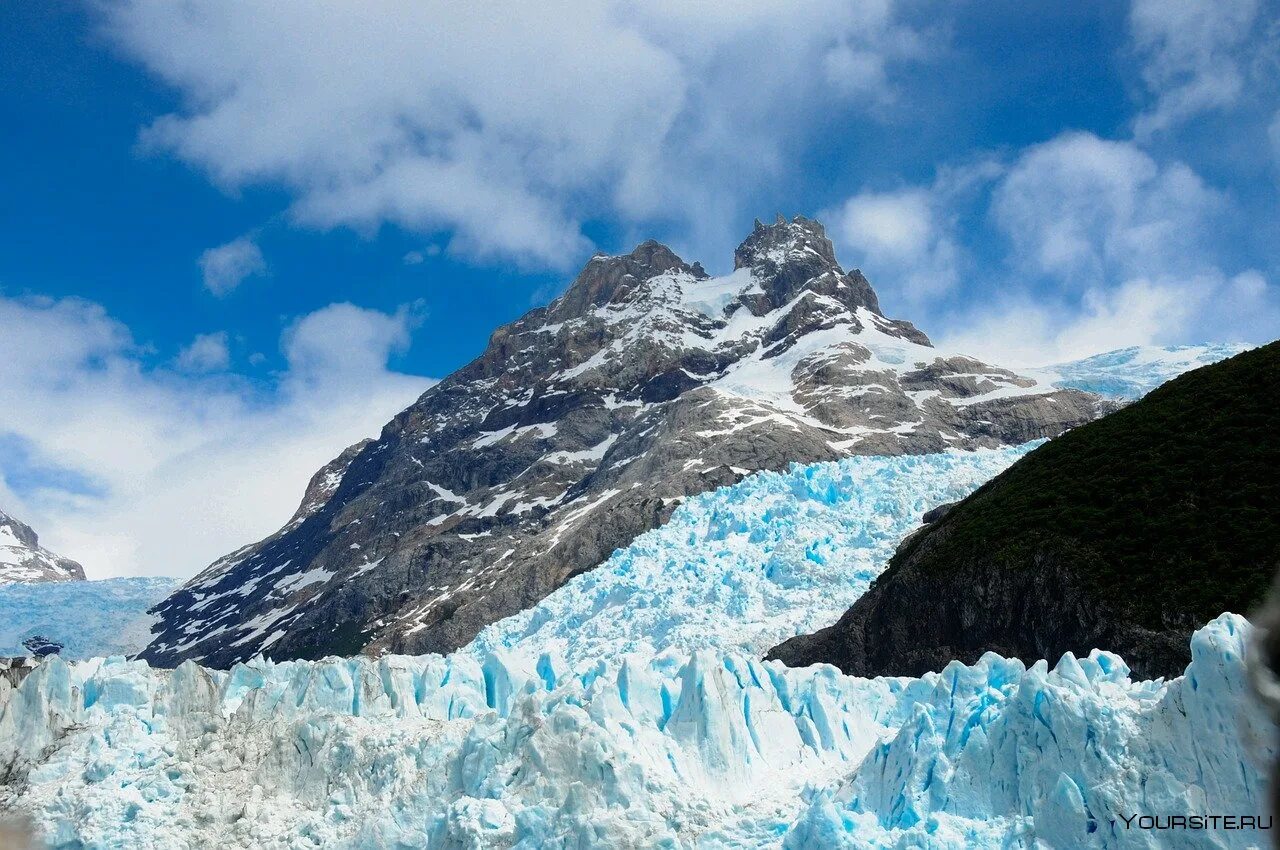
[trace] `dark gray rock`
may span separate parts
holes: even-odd
[[[1058,391],[970,359],[940,354],[911,323],[886,319],[865,276],[840,269],[821,224],[800,217],[757,228],[735,253],[735,274],[714,280],[655,241],[643,243],[628,255],[593,257],[561,297],[494,332],[483,355],[436,385],[386,426],[377,440],[354,446],[315,476],[296,517],[279,533],[220,559],[155,609],[161,619],[145,659],[168,666],[188,658],[223,667],[259,652],[278,658],[356,653],[448,651],[468,642],[483,626],[524,609],[669,517],[676,504],[691,495],[736,482],[750,472],[859,454],[901,454],[996,445],[1056,434],[1097,415],[1099,400],[1084,392]]]
[[[44,658],[50,655],[55,655],[60,653],[64,647],[63,644],[45,637],[39,635],[35,635],[22,642],[23,647],[27,649],[35,658]]]
[[[954,502],[948,502],[937,506],[925,512],[922,516],[922,523],[927,524],[931,524],[937,522],[947,515],[947,514],[956,503]]]
[[[1204,622],[1170,622],[1166,628],[1152,629],[1138,623],[1123,598],[1107,598],[1077,574],[1071,554],[1048,547],[1030,554],[1025,569],[1003,569],[978,556],[959,561],[949,560],[946,571],[927,568],[931,553],[947,539],[945,523],[933,532],[913,535],[903,546],[914,548],[909,558],[887,570],[835,624],[811,634],[794,637],[771,650],[768,657],[798,667],[827,662],[854,676],[918,676],[943,669],[953,659],[972,665],[987,651],[1028,661],[1044,658],[1052,664],[1068,650],[1083,658],[1096,647],[1120,652],[1137,677],[1178,676],[1189,662],[1189,634]]]

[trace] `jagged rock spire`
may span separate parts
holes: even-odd
[[[647,279],[671,271],[681,271],[705,277],[700,265],[686,263],[668,247],[655,240],[647,240],[627,254],[615,256],[597,254],[591,259],[562,296],[551,305],[550,314],[557,321],[582,316],[593,307],[601,306],[614,300],[637,281]]]

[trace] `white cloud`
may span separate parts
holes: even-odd
[[[253,184],[285,185],[292,193],[295,219],[322,227],[345,225],[372,230],[385,221],[421,231],[451,230],[450,250],[480,257],[498,254],[540,266],[571,266],[589,246],[580,229],[584,219],[615,216],[627,221],[685,219],[691,228],[720,227],[732,220],[749,169],[753,186],[786,173],[789,147],[841,103],[882,104],[891,99],[894,67],[926,56],[921,36],[902,24],[894,0],[852,4],[833,0],[797,4],[774,0],[739,3],[617,0],[544,4],[528,0],[483,8],[435,0],[380,3],[241,4],[124,0],[104,5],[107,28],[118,46],[184,95],[184,108],[153,123],[143,141],[195,164],[229,191]]]
[[[411,341],[411,331],[423,317],[421,304],[403,306],[393,315],[358,307],[349,303],[337,303],[302,317],[286,328],[281,338],[281,346],[289,365],[289,376],[292,381],[310,386],[323,385],[338,388],[360,383],[384,370],[389,356],[405,352]]]
[[[941,303],[941,298],[956,290],[970,261],[960,239],[960,210],[981,196],[1002,173],[1004,168],[994,159],[980,159],[958,167],[941,167],[929,186],[910,186],[883,192],[865,190],[847,199],[842,205],[821,214],[831,225],[830,235],[847,262],[869,273],[882,293],[890,293],[903,301],[917,319]]]
[[[1077,290],[1134,277],[1174,273],[1193,274],[1206,264],[1207,251],[1203,237],[1211,220],[1222,210],[1225,200],[1182,163],[1161,165],[1133,143],[1104,140],[1087,133],[1068,133],[1024,151],[995,190],[992,203],[993,220],[1012,243],[1015,262],[1023,271],[1055,277],[1058,281]]]
[[[187,372],[208,372],[225,370],[229,366],[230,358],[227,332],[218,332],[207,334],[198,334],[189,345],[181,350],[175,360],[175,365],[179,370]]]
[[[987,158],[962,167],[942,167],[932,183],[885,192],[863,191],[827,213],[833,239],[849,263],[862,266],[878,289],[907,304],[909,316],[948,348],[982,356],[1002,365],[1040,365],[1130,345],[1225,341],[1269,342],[1280,330],[1280,292],[1257,270],[1232,271],[1221,255],[1223,224],[1238,214],[1229,197],[1215,190],[1184,163],[1158,160],[1134,142],[1106,140],[1085,132],[1069,132],[1016,152],[1006,164]],[[983,218],[991,230],[985,233],[965,216]]]
[[[1135,129],[1140,138],[1164,130],[1200,113],[1235,105],[1245,88],[1249,61],[1246,52],[1259,7],[1258,0],[1134,0],[1130,12],[1130,30],[1137,50],[1143,61],[1143,79],[1156,102],[1135,121]]]
[[[199,259],[198,263],[202,271],[204,286],[216,296],[223,296],[234,290],[247,278],[264,274],[267,267],[260,248],[250,237],[244,236],[222,245],[206,250]]]
[[[825,215],[832,222],[834,239],[850,258],[850,263],[872,271],[878,281],[913,305],[951,290],[959,279],[959,249],[952,235],[952,228],[940,200],[928,189],[908,188],[886,193],[864,192],[849,199],[838,209]]]
[[[1022,151],[991,192],[990,219],[1007,241],[1006,280],[990,289],[991,297],[949,320],[941,343],[1012,366],[1040,365],[1131,345],[1226,341],[1263,341],[1272,338],[1280,324],[1280,296],[1257,270],[1226,272],[1210,239],[1230,209],[1229,199],[1212,189],[1183,163],[1160,163],[1133,143],[1110,141],[1085,133],[1069,133]]]
[[[1134,345],[1167,345],[1194,342],[1253,342],[1270,340],[1280,325],[1280,300],[1258,271],[1250,270],[1229,278],[1213,272],[1184,279],[1133,279],[1108,289],[1089,289],[1078,299],[1035,296],[1028,292],[1014,293],[1012,302],[987,304],[952,324],[939,341],[944,347],[969,353],[1006,366],[1019,367],[1046,365]]]
[[[193,374],[148,367],[129,330],[94,303],[75,299],[0,299],[0,396],[11,401],[0,407],[0,435],[17,436],[42,466],[73,470],[94,483],[101,493],[69,492],[56,484],[17,492],[0,475],[0,503],[35,526],[49,546],[81,561],[92,576],[144,573],[188,575],[229,550],[276,530],[294,510],[310,475],[348,444],[377,432],[390,417],[413,401],[432,382],[387,369],[387,358],[406,345],[416,310],[408,307],[392,315],[339,303],[298,319],[281,338],[288,366],[267,393],[234,376]]]

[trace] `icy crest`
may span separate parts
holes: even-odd
[[[41,827],[58,843],[80,846],[365,847],[1033,847],[1150,847],[1152,835],[1124,826],[1123,815],[1189,812],[1256,814],[1264,811],[1263,783],[1249,745],[1268,740],[1246,700],[1242,656],[1249,626],[1241,617],[1225,614],[1195,634],[1188,674],[1171,682],[1130,682],[1123,661],[1105,652],[1030,667],[992,655],[918,679],[853,680],[826,666],[795,670],[726,653],[700,651],[685,659],[634,656],[574,674],[562,673],[549,656],[528,667],[498,653],[482,660],[428,656],[239,665],[224,674],[186,664],[170,673],[118,658],[69,665],[56,658],[39,667],[17,691],[0,697],[0,769],[8,778],[0,803],[37,813]],[[1245,847],[1261,840],[1248,831],[1219,833],[1215,847]]]
[[[1057,387],[1079,389],[1114,398],[1134,400],[1184,372],[1223,360],[1249,349],[1249,345],[1223,343],[1164,347],[1136,346],[1104,353],[1083,359],[1026,371],[1036,378]]]

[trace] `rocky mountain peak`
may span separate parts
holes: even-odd
[[[735,249],[735,269],[760,267],[771,264],[775,267],[804,258],[806,254],[811,254],[831,268],[838,269],[839,265],[836,259],[833,245],[826,234],[825,228],[820,222],[798,215],[790,221],[780,214],[773,225],[766,225],[756,218],[752,233]]]
[[[59,556],[40,546],[37,533],[29,526],[0,510],[0,585],[14,583],[35,583],[86,579],[83,569],[77,562]]]
[[[682,272],[701,278],[707,277],[699,264],[689,265],[669,248],[656,240],[647,240],[627,254],[613,256],[601,253],[597,254],[591,259],[564,293],[549,307],[549,316],[556,322],[583,316],[592,309],[622,300],[632,292],[636,284],[670,272]]]
[[[155,609],[162,620],[146,658],[164,665],[192,657],[223,666],[262,651],[279,658],[329,654],[448,651],[468,641],[485,625],[522,610],[666,519],[679,501],[760,470],[862,454],[920,453],[1021,442],[1058,433],[1098,414],[1097,397],[1054,388],[960,355],[936,351],[912,323],[885,317],[865,276],[841,269],[822,224],[800,216],[757,227],[735,253],[735,271],[715,278],[655,240],[642,243],[627,255],[594,257],[558,299],[495,331],[481,356],[428,390],[369,444],[351,448],[315,477],[299,512],[279,533],[220,559]]]
[[[790,221],[780,214],[773,225],[765,225],[757,219],[752,233],[734,252],[735,269],[749,269],[762,281],[765,297],[762,307],[773,310],[807,292],[833,299],[848,309],[855,310],[861,307],[882,316],[878,298],[867,279],[857,269],[847,274],[837,261],[833,245],[820,222],[798,215]],[[929,344],[923,334],[916,331],[918,341]]]

